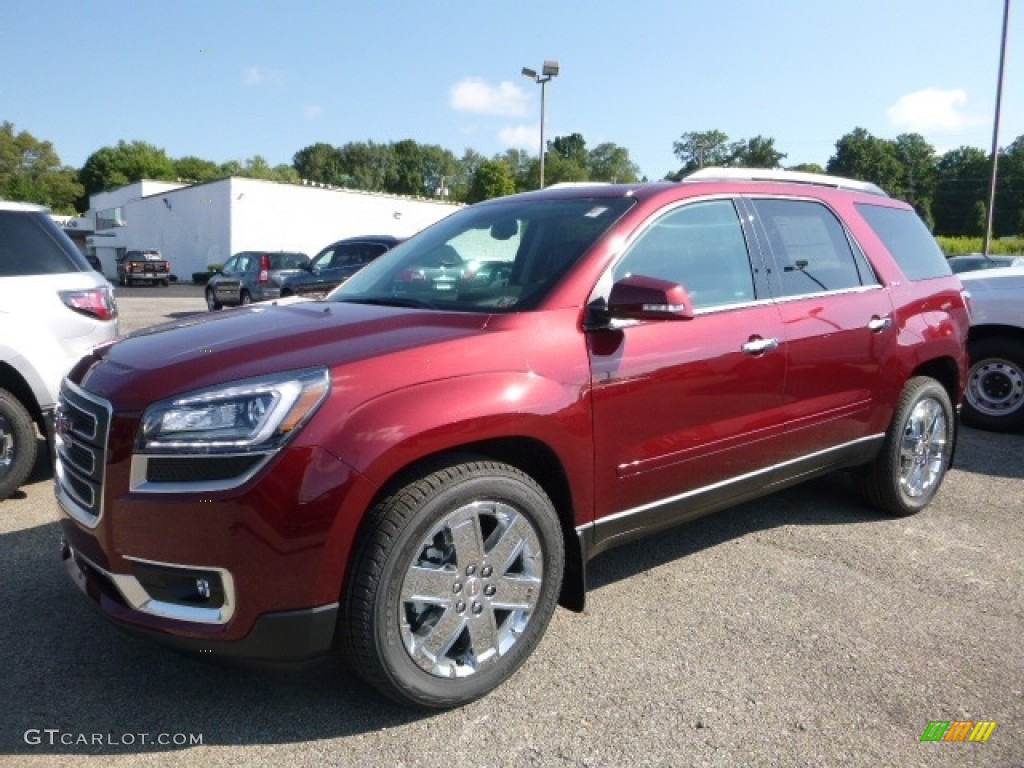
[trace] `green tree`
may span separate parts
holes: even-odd
[[[936,183],[932,207],[935,233],[941,235],[978,235],[983,233],[984,225],[978,230],[977,206],[981,206],[983,223],[987,206],[990,162],[984,151],[973,147],[962,146],[941,155],[936,164]]]
[[[669,178],[677,180],[700,168],[712,166],[723,166],[729,164],[732,156],[728,135],[718,130],[684,133],[673,144],[674,153],[682,165],[675,174],[670,174]]]
[[[589,173],[589,179],[596,181],[627,183],[636,182],[639,177],[639,168],[630,159],[628,149],[606,141],[588,152],[586,165]]]
[[[579,162],[574,158],[568,158],[558,153],[548,153],[545,162],[545,187],[556,183],[589,181],[589,173],[587,167]],[[539,183],[539,165],[538,163],[536,183]]]
[[[93,194],[144,179],[163,180],[173,180],[177,178],[174,165],[164,150],[142,141],[127,142],[121,139],[115,147],[103,147],[89,156],[79,173],[79,177],[85,189],[86,194]]]
[[[993,219],[994,236],[1001,237],[1016,235],[1024,235],[1024,135],[1020,135],[1000,153],[997,177],[997,193]]]
[[[547,151],[548,157],[555,154],[566,160],[573,162],[582,167],[586,167],[588,156],[584,137],[578,133],[574,133],[567,136],[556,137],[548,142]],[[546,165],[548,160],[546,157]]]
[[[913,205],[920,215],[930,226],[934,227],[933,204],[938,177],[937,162],[934,147],[919,134],[899,134],[894,143],[895,154],[903,165],[903,177],[899,187],[890,191]]]
[[[342,158],[339,149],[329,144],[320,142],[305,147],[294,154],[292,164],[299,177],[322,183],[342,185]]]
[[[84,191],[73,168],[62,165],[59,157],[49,141],[41,141],[25,130],[15,134],[14,125],[5,121],[0,126],[0,198],[33,202],[45,205],[60,213],[74,213],[77,199],[82,197]]]
[[[801,163],[799,164],[787,167],[786,170],[792,171],[809,173],[824,174],[825,170],[822,166],[816,163]]]
[[[488,160],[481,163],[476,169],[472,178],[467,196],[467,202],[473,203],[514,193],[516,189],[515,181],[507,164],[500,160]]]
[[[859,127],[842,137],[836,143],[836,153],[830,158],[826,167],[828,173],[875,183],[891,194],[899,196],[903,189],[904,165],[899,158],[895,143],[875,137],[863,128]]]
[[[510,169],[515,181],[516,191],[525,191],[537,188],[539,177],[539,159],[520,149],[507,149],[503,155],[497,155],[492,159],[504,162]]]
[[[191,155],[173,160],[176,177],[184,181],[193,181],[199,183],[211,181],[222,177],[221,169],[216,163]]]
[[[352,142],[338,148],[340,162],[338,179],[335,183],[351,188],[369,191],[388,191],[388,180],[395,172],[396,158],[391,146],[370,142]]]
[[[749,139],[737,141],[730,145],[729,154],[726,164],[731,166],[753,168],[775,169],[781,167],[781,162],[787,155],[777,150],[774,145],[775,139],[759,135]]]

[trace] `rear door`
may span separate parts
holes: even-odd
[[[819,200],[767,197],[746,199],[757,232],[766,247],[770,287],[780,310],[788,359],[785,400],[790,439],[786,448],[789,458],[809,456],[866,438],[873,408],[877,406],[885,379],[879,370],[888,348],[897,341],[890,292],[880,283],[859,246],[830,208]]]
[[[733,200],[726,198],[688,202],[661,213],[637,236],[594,294],[595,299],[625,275],[643,275],[682,284],[687,290],[696,313],[692,320],[635,322],[589,332],[595,443],[597,514],[594,547],[678,522],[762,485],[759,473],[774,462],[782,433],[786,360],[781,319],[775,303],[769,298],[761,263],[751,256],[747,235]]]

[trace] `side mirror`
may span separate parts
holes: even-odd
[[[641,275],[629,275],[613,284],[608,300],[607,315],[612,318],[644,320],[689,320],[694,318],[693,307],[685,288],[681,285],[668,281]]]

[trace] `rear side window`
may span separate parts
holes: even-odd
[[[858,288],[875,282],[875,277],[857,257],[844,228],[834,213],[827,207],[814,201],[783,199],[756,199],[751,201],[754,206],[766,234],[776,263],[775,284],[780,296],[795,296]]]
[[[856,203],[857,209],[883,243],[906,277],[913,281],[949,276],[952,272],[939,246],[922,221],[912,210],[873,205],[865,203]]]
[[[0,276],[22,276],[65,273],[89,270],[88,264],[69,239],[45,213],[28,213],[21,211],[0,211]]]
[[[277,253],[270,255],[270,268],[274,270],[287,269],[295,269],[299,268],[309,260],[305,254],[297,253]]]

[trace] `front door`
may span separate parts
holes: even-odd
[[[686,203],[658,216],[635,239],[602,284],[607,286],[629,274],[656,277],[685,286],[696,314],[691,320],[644,321],[590,332],[588,339],[592,376],[596,477],[595,549],[687,519],[759,487],[774,462],[782,439],[786,353],[779,310],[768,296],[758,259],[751,259],[744,230],[732,199],[713,199]]]

